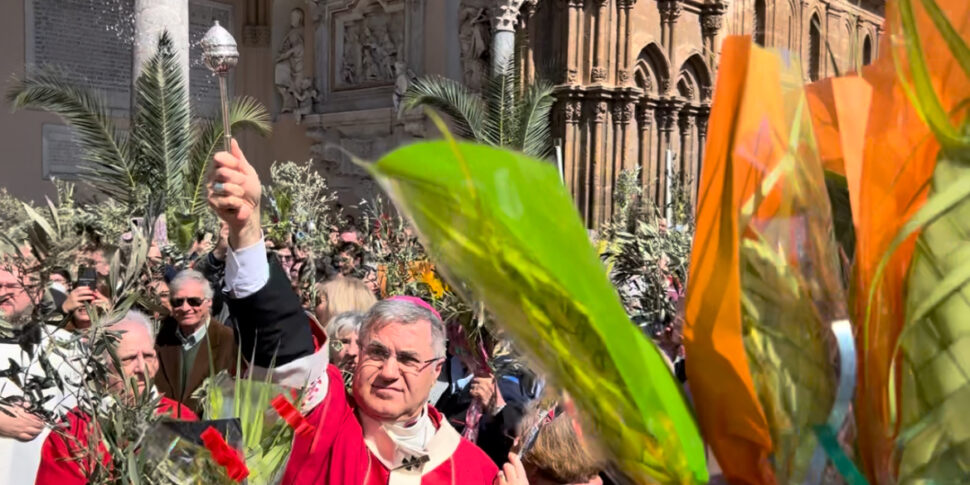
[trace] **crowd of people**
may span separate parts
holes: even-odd
[[[191,421],[207,418],[199,395],[206,379],[224,370],[230,374],[263,372],[272,367],[273,382],[303,390],[302,413],[316,433],[295,435],[282,483],[379,484],[391,483],[572,484],[603,483],[608,463],[582,435],[574,414],[564,412],[566,398],[511,354],[498,358],[517,362],[493,362],[487,370],[470,364],[461,341],[448,340],[454,329],[428,301],[414,296],[387,296],[374,269],[362,272],[353,247],[357,239],[353,232],[335,236],[344,247],[333,272],[318,271],[321,279],[308,288],[305,277],[308,255],[297,246],[268,243],[260,225],[260,181],[234,142],[233,153],[219,152],[209,189],[209,204],[223,223],[219,237],[207,247],[202,240],[180,264],[173,264],[153,245],[149,248],[150,298],[140,300],[133,309],[111,318],[111,289],[106,287],[115,253],[126,248],[107,244],[85,247],[74,254],[73,264],[45,275],[29,274],[11,264],[0,265],[0,317],[14,325],[12,336],[0,343],[0,360],[23,363],[21,371],[41,375],[57,374],[64,384],[43,389],[43,399],[23,399],[28,387],[11,372],[0,377],[0,454],[5,483],[90,484],[98,460],[105,463],[110,452],[89,433],[91,417],[71,391],[98,377],[116,401],[127,402],[150,396],[157,398],[157,412],[173,419]],[[109,372],[93,376],[69,357],[40,364],[32,355],[51,346],[74,347],[80,356],[93,326],[90,311],[103,312],[100,326],[119,335],[112,349],[99,355]],[[23,343],[32,332],[34,348]]]

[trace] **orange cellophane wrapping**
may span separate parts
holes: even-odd
[[[891,375],[892,358],[903,323],[906,273],[914,250],[915,236],[906,241],[891,257],[880,281],[874,281],[876,270],[897,233],[924,202],[939,146],[901,88],[893,62],[890,32],[898,32],[896,2],[887,3],[887,23],[880,47],[880,57],[859,74],[821,81],[808,87],[807,92],[814,126],[825,168],[846,175],[856,235],[856,245],[852,287],[852,314],[856,329],[859,367],[855,407],[866,412],[856,412],[860,458],[868,477],[875,483],[892,483],[894,474],[893,449],[896,432],[891,415],[890,379],[898,380],[898,375]],[[935,88],[945,109],[951,110],[970,93],[970,83],[955,61],[946,44],[918,2],[914,2],[921,43]],[[964,0],[936,0],[965,41],[970,39],[970,4]],[[905,54],[901,47],[895,47],[906,72]],[[876,288],[870,307],[869,294],[876,282]]]

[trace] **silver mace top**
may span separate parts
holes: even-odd
[[[207,67],[215,74],[223,75],[233,68],[238,62],[239,54],[236,41],[230,33],[218,23],[217,19],[213,25],[207,32],[201,41],[201,45],[203,50],[203,60]]]

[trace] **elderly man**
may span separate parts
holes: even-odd
[[[182,270],[169,284],[170,299],[172,316],[163,322],[156,341],[160,370],[155,376],[155,385],[162,394],[183,404],[201,415],[201,405],[192,396],[208,375],[236,368],[236,347],[233,330],[210,317],[210,310],[213,293],[210,283],[202,273],[194,270]]]
[[[7,405],[0,404],[0,483],[22,483],[26,477],[35,476],[40,462],[41,447],[49,431],[43,418],[29,411],[24,403],[17,403],[16,399],[25,395],[21,387],[31,380],[39,381],[49,376],[39,361],[40,352],[28,353],[20,344],[25,337],[39,344],[39,349],[47,349],[52,340],[57,340],[62,350],[46,353],[48,362],[61,377],[66,386],[63,391],[55,387],[46,388],[43,392],[45,410],[55,414],[65,414],[76,404],[72,392],[82,383],[80,376],[71,371],[71,364],[64,359],[77,347],[71,344],[72,337],[70,333],[30,320],[34,305],[28,289],[40,289],[25,278],[20,278],[15,270],[0,268],[0,317],[16,326],[15,335],[8,339],[0,339],[0,369],[6,369],[11,361],[21,367],[22,371],[17,375],[20,384],[8,377],[0,378],[0,397],[10,400]]]
[[[314,352],[312,335],[299,300],[280,265],[267,263],[259,222],[260,181],[234,141],[232,154],[224,152],[217,154],[208,203],[230,227],[226,282],[232,314],[237,316],[243,355],[254,355],[254,373],[276,361],[273,376],[283,384],[308,387],[302,409],[315,432],[295,437],[283,484],[463,484],[521,483],[522,467],[506,465],[505,476],[497,479],[498,469],[482,451],[461,437],[428,402],[430,390],[440,372],[445,355],[445,333],[443,323],[427,304],[408,301],[385,301],[377,303],[364,317],[359,336],[361,351],[353,376],[351,400],[342,386],[340,370],[328,363],[328,349]]]
[[[137,311],[129,311],[122,320],[109,328],[121,334],[115,350],[122,368],[113,368],[108,383],[113,395],[121,399],[131,399],[146,392],[154,392],[151,383],[158,369],[158,361],[152,334],[152,326],[147,317]],[[78,408],[74,408],[68,415],[63,429],[49,435],[43,445],[40,466],[37,472],[36,483],[42,485],[80,485],[88,483],[84,470],[92,466],[91,457],[85,456],[92,417]],[[169,398],[162,396],[157,409],[157,413],[188,420],[197,420],[196,416],[189,410]],[[106,462],[110,459],[104,445],[99,445],[100,458]],[[135,388],[128,385],[133,379],[136,384]]]

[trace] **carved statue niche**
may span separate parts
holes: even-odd
[[[463,6],[460,15],[460,26],[459,35],[463,80],[466,86],[475,91],[480,90],[482,86],[489,67],[489,62],[490,20],[486,9],[472,6]]]
[[[312,79],[307,77],[303,77],[292,92],[292,94],[298,106],[293,111],[297,124],[301,123],[303,117],[312,113],[313,107],[313,102],[319,99],[319,94],[313,85]]]
[[[275,60],[274,84],[281,97],[281,113],[290,112],[297,108],[298,104],[292,93],[298,88],[298,83],[304,78],[304,15],[301,9],[297,8],[290,11],[290,28],[283,40]]]
[[[359,86],[370,87],[376,85],[393,84],[396,77],[395,63],[399,61],[407,62],[405,53],[406,47],[404,40],[404,13],[400,11],[387,12],[379,3],[375,3],[360,17],[352,17],[338,24],[342,26],[335,33],[338,39],[342,37],[342,48],[338,47],[337,56],[334,64],[335,74],[334,78],[338,87],[351,88]],[[341,42],[336,42],[339,47]]]

